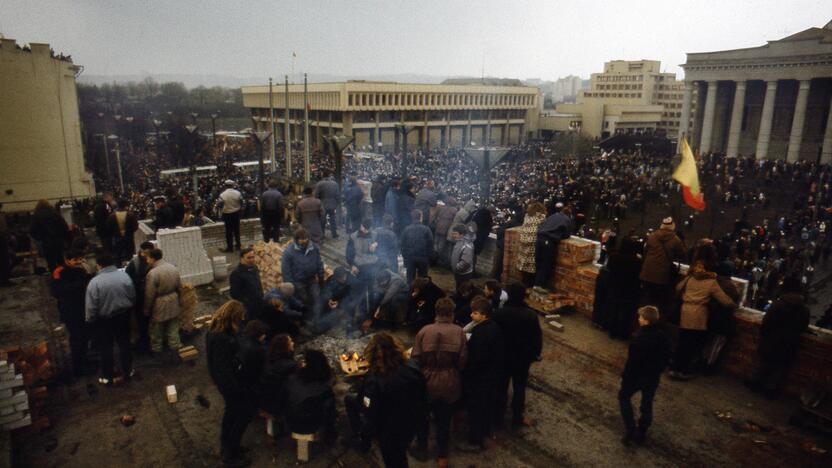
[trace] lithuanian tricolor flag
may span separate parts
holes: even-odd
[[[704,211],[705,207],[705,203],[703,194],[700,188],[696,162],[686,138],[683,137],[681,141],[681,159],[680,163],[673,173],[673,178],[682,185],[683,198],[686,204],[697,211]]]

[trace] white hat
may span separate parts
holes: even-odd
[[[223,183],[227,186],[234,186],[235,184],[234,180],[228,179]]]

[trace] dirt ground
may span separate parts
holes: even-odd
[[[625,448],[620,441],[623,429],[616,399],[620,374],[626,355],[626,343],[611,340],[581,316],[564,317],[565,332],[545,330],[543,360],[532,367],[527,400],[527,414],[538,422],[536,426],[519,432],[497,432],[486,452],[472,456],[452,449],[450,460],[453,467],[662,466],[832,466],[832,456],[811,451],[813,446],[832,451],[831,438],[790,426],[787,422],[799,402],[788,398],[771,402],[748,392],[737,379],[725,376],[702,377],[685,383],[663,379],[656,398],[654,422],[647,447]],[[127,385],[110,388],[98,387],[94,377],[50,386],[48,414],[53,425],[40,433],[18,432],[13,439],[17,466],[50,467],[87,467],[101,465],[122,467],[219,467],[219,427],[223,403],[206,370],[203,334],[190,340],[202,353],[192,364],[160,365],[146,358],[137,358],[135,365],[141,377]],[[0,290],[0,346],[50,339],[56,363],[65,362],[66,344],[54,328],[58,326],[54,301],[48,294],[45,277],[16,278],[17,287]],[[265,433],[264,420],[258,417],[249,427],[243,443],[250,448],[254,466],[290,466],[296,463],[293,442],[284,437],[273,444]],[[376,446],[369,454],[360,454],[340,442],[331,447],[314,444],[309,466],[382,466],[381,458]],[[213,288],[200,288],[199,315],[209,314],[226,299]],[[165,386],[176,385],[179,402],[170,405],[165,399]],[[124,414],[134,415],[137,423],[127,428],[118,419]],[[432,271],[439,285],[450,287],[448,275]],[[350,385],[339,375],[336,391],[340,396]],[[350,433],[344,416],[338,422],[340,436]],[[453,442],[463,441],[464,423],[453,434]],[[434,461],[421,463],[411,459],[411,467],[434,467]],[[324,253],[332,256],[341,246],[331,246]],[[730,419],[718,419],[716,412],[732,414]],[[208,408],[197,402],[200,395],[209,401]],[[402,340],[411,341],[412,336],[401,333]]]

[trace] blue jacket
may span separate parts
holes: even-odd
[[[100,318],[108,318],[127,311],[135,305],[135,291],[132,280],[124,271],[119,270],[114,266],[110,266],[101,270],[90,282],[87,287],[85,299],[85,314],[86,322],[91,323]]]
[[[298,283],[307,283],[313,279],[316,274],[321,281],[323,278],[323,263],[320,256],[320,251],[316,245],[310,241],[305,251],[301,249],[294,241],[284,252],[281,263],[281,272],[285,282]]]

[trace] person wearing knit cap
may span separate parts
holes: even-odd
[[[662,220],[660,228],[648,236],[646,244],[643,263],[640,275],[643,292],[643,304],[658,306],[663,319],[667,319],[670,310],[674,287],[677,280],[674,262],[684,258],[686,250],[683,242],[675,232],[675,224],[672,217],[667,217]]]

